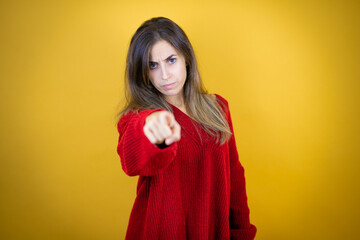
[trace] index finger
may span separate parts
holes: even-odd
[[[172,113],[167,111],[166,110],[166,114],[162,114],[159,119],[161,123],[165,124],[166,126],[173,127],[175,118],[174,117]]]
[[[167,113],[159,115],[159,118],[158,118],[161,125],[161,128],[168,132],[168,134],[169,136],[172,132],[169,126],[170,125],[169,122],[172,122],[171,117],[172,117],[170,113],[167,112]]]
[[[171,137],[173,139],[176,141],[180,140],[181,136],[181,128],[179,124],[174,124],[174,126]]]

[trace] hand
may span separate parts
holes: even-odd
[[[171,112],[167,111],[157,111],[150,114],[146,119],[145,124],[143,128],[144,133],[151,143],[156,144],[162,144],[165,140],[165,144],[168,145],[172,144],[172,143],[180,140],[181,136],[180,132],[181,128],[177,121],[176,121],[174,116]]]

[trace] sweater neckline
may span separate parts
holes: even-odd
[[[170,103],[168,104],[170,105],[174,108],[172,109],[175,109],[180,112],[180,113],[188,118],[191,118],[189,116],[177,107],[174,105]]]
[[[168,104],[172,106],[174,110],[175,109],[178,110],[180,113],[190,119],[192,118],[177,107],[174,105],[168,102]],[[216,99],[219,99],[218,94],[215,93],[214,95],[216,96]]]

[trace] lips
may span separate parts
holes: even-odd
[[[165,85],[162,85],[162,87],[167,89],[173,87],[174,86],[176,82],[173,83]]]

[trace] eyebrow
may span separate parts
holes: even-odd
[[[178,56],[176,54],[172,54],[164,60],[163,61],[169,60],[170,59],[174,56]],[[158,62],[150,61],[148,62],[152,63],[156,63]]]

